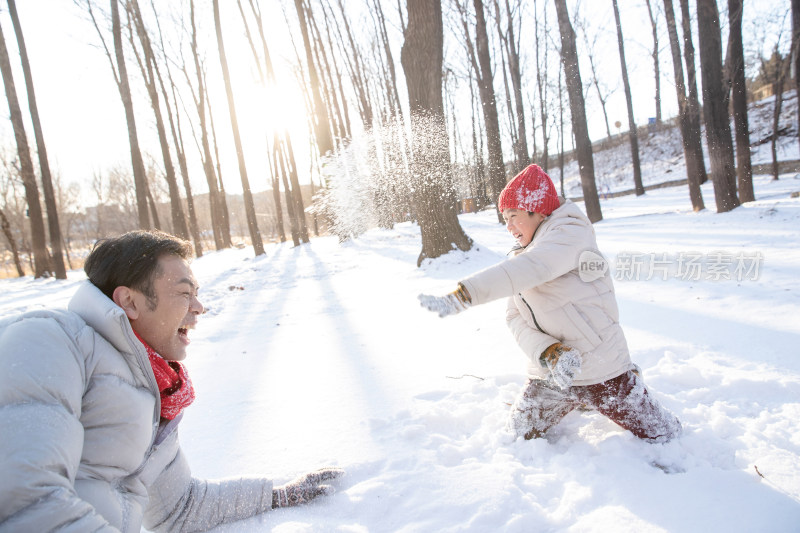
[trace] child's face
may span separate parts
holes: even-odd
[[[505,209],[503,214],[508,230],[517,241],[520,246],[525,247],[532,241],[534,233],[545,217],[539,213],[530,213],[526,211],[518,209]]]

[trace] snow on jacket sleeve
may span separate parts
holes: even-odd
[[[52,315],[28,316],[0,326],[0,426],[2,433],[0,446],[0,531],[116,531],[90,504],[79,498],[74,489],[74,483],[81,459],[84,431],[80,421],[82,398],[86,382],[85,369],[79,343],[92,341],[91,335],[78,334],[74,339]],[[73,322],[69,328],[79,332],[88,330]]]
[[[594,231],[587,222],[577,217],[564,216],[552,221],[545,221],[539,228],[539,234],[523,253],[479,272],[461,281],[469,292],[473,305],[482,304],[501,298],[516,295],[525,290],[550,281],[576,268],[581,252],[594,247]]]
[[[214,481],[196,479],[192,477],[189,465],[178,443],[178,432],[174,431],[159,445],[155,455],[165,458],[166,465],[152,465],[157,475],[148,488],[150,502],[144,514],[144,526],[155,533],[168,532],[190,532],[205,531],[220,525],[252,517],[271,509],[273,484],[270,480],[262,478],[236,478]]]

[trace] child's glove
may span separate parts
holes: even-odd
[[[567,389],[572,385],[575,375],[580,373],[581,369],[581,357],[579,352],[571,347],[558,343],[554,343],[541,353],[539,360],[541,365],[549,369],[552,381],[561,389]]]
[[[440,317],[457,314],[468,309],[471,305],[471,298],[468,292],[464,286],[459,284],[457,289],[453,292],[441,297],[422,294],[418,296],[421,306],[433,312],[438,313]]]
[[[334,479],[344,474],[344,470],[333,468],[325,468],[299,477],[291,482],[279,487],[273,489],[272,498],[272,508],[289,507],[308,503],[316,497],[321,495],[330,494],[333,490],[332,486],[320,484],[321,482]]]

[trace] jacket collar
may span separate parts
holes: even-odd
[[[120,352],[127,353],[135,351],[134,344],[135,336],[125,312],[88,280],[81,284],[68,305],[68,309],[77,314],[91,327],[106,339]]]
[[[110,299],[92,283],[87,280],[80,285],[68,305],[68,309],[81,317],[85,323],[112,345],[120,354],[127,363],[135,378],[148,387],[155,397],[153,419],[153,440],[160,420],[161,403],[158,386],[144,346],[136,337],[128,318],[123,309]]]

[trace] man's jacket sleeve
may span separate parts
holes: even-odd
[[[0,424],[2,434],[0,441],[0,531],[115,531],[90,504],[80,499],[74,489],[74,483],[82,455],[84,431],[80,421],[82,399],[86,381],[84,360],[76,340],[70,337],[54,317],[29,317],[0,324]]]
[[[178,443],[178,432],[174,431],[159,444],[153,458],[154,464],[147,466],[152,468],[156,479],[143,481],[149,485],[149,504],[144,516],[144,527],[155,532],[187,532],[204,531],[217,526],[251,517],[272,509],[272,481],[261,478],[236,478],[214,481],[201,480],[192,477],[188,462]]]

